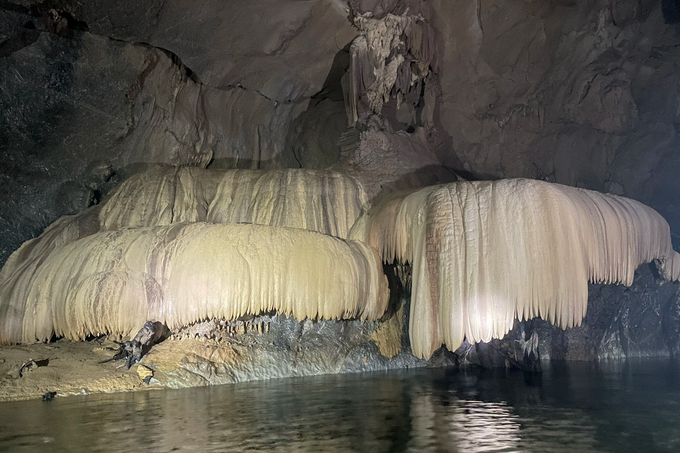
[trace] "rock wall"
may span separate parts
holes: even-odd
[[[373,201],[396,189],[453,180],[456,173],[472,179],[527,177],[620,194],[653,206],[669,221],[676,249],[680,243],[680,44],[678,7],[670,0],[600,0],[589,2],[566,0],[310,0],[200,1],[176,0],[137,2],[50,0],[6,0],[0,7],[0,265],[25,240],[35,236],[59,216],[78,212],[97,202],[117,183],[151,163],[238,168],[304,167],[331,168],[353,174],[364,183]],[[674,351],[674,306],[664,287],[643,282],[640,291],[593,287],[584,334],[574,328],[557,342],[570,341],[571,346],[554,357],[589,358],[639,354],[630,351]],[[637,300],[648,313],[665,313],[642,323],[656,323],[654,340],[631,340],[627,330],[635,321]],[[628,307],[628,316],[613,307]]]
[[[424,157],[427,166],[443,166],[473,178],[530,177],[625,195],[651,205],[670,221],[676,242],[680,230],[679,181],[674,175],[680,166],[678,127],[680,113],[678,36],[672,2],[647,0],[533,1],[349,0],[224,2],[175,0],[137,3],[10,0],[0,7],[3,64],[0,142],[5,164],[2,174],[4,193],[19,194],[3,206],[2,229],[11,240],[0,247],[0,263],[19,244],[59,215],[80,210],[108,188],[102,181],[117,173],[126,178],[133,163],[150,162],[237,167],[324,167],[371,160],[353,154],[354,148],[380,149],[376,135],[415,172],[410,154]],[[382,171],[399,173],[399,161]]]
[[[352,45],[354,92],[358,124],[370,122],[361,117],[379,112],[394,130],[404,130],[430,147],[443,165],[474,179],[527,177],[619,194],[645,202],[662,213],[671,224],[676,245],[680,239],[679,179],[674,176],[680,168],[680,140],[677,133],[680,115],[678,34],[672,1],[602,0],[594,2],[501,0],[493,1],[354,0],[350,4],[361,35]]]
[[[615,193],[643,201],[661,212],[672,225],[676,246],[680,241],[679,180],[675,175],[680,167],[680,142],[677,131],[680,117],[678,31],[667,11],[665,18],[662,5],[670,2],[635,0],[603,0],[591,2],[559,1],[437,1],[431,3],[437,13],[434,18],[441,51],[439,77],[441,85],[440,126],[448,136],[437,145],[437,153],[445,164],[459,166],[478,178],[528,177]]]
[[[130,5],[117,2],[11,1],[0,4],[0,116],[0,156],[4,164],[0,168],[0,264],[25,240],[35,236],[58,216],[75,213],[98,201],[117,182],[140,170],[140,164],[159,163],[237,168],[299,167],[303,162],[311,167],[326,167],[337,159],[323,157],[328,140],[316,146],[316,155],[296,157],[292,141],[298,149],[313,146],[327,130],[300,138],[290,137],[293,121],[311,105],[330,98],[322,90],[335,58],[356,34],[338,2],[245,2],[225,8],[223,2],[155,2]],[[341,120],[337,137],[344,130],[345,120]],[[307,42],[315,42],[311,52],[306,49]]]
[[[406,330],[409,305],[402,300],[395,300],[395,306],[383,320],[369,322],[328,320],[299,322],[290,317],[272,315],[250,316],[234,321],[213,320],[187,326],[153,347],[140,363],[127,370],[117,361],[105,363],[118,349],[118,345],[105,336],[83,342],[70,342],[64,339],[52,343],[2,347],[0,363],[0,401],[23,399],[40,399],[45,392],[50,391],[62,396],[107,392],[168,388],[179,388],[234,383],[262,379],[451,365],[450,357],[439,355],[432,361],[419,360],[410,353]]]
[[[680,285],[659,279],[654,266],[644,265],[639,268],[630,287],[619,285],[589,285],[588,312],[581,325],[564,331],[540,319],[517,323],[515,329],[502,339],[475,345],[465,344],[455,352],[460,363],[469,363],[490,367],[502,367],[507,365],[506,358],[511,363],[522,364],[522,346],[529,338],[531,331],[538,335],[538,349],[542,360],[592,361],[611,359],[677,356],[680,352]]]
[[[385,322],[338,321],[299,321],[283,316],[261,316],[246,321],[202,323],[186,328],[153,349],[142,363],[154,371],[155,383],[171,388],[232,383],[263,379],[336,373],[346,373],[431,366],[430,362],[415,358],[410,352],[407,335],[402,337],[403,311],[399,311]]]

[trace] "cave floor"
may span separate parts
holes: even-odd
[[[110,341],[95,341],[73,342],[66,339],[47,344],[41,343],[26,345],[0,346],[0,401],[39,399],[47,392],[57,392],[57,396],[63,396],[124,391],[144,390],[164,387],[157,384],[146,385],[137,370],[137,364],[127,371],[124,367],[117,368],[124,362],[120,360],[106,363],[98,363],[112,357],[117,351],[117,345]],[[28,364],[23,370],[21,378],[18,373],[24,364]]]
[[[299,323],[292,318],[277,317],[268,321],[265,328],[255,321],[238,333],[226,330],[208,331],[214,338],[207,338],[203,324],[198,324],[153,346],[139,363],[126,370],[122,360],[100,363],[113,357],[119,350],[119,344],[105,337],[87,341],[72,341],[61,339],[54,342],[16,345],[0,347],[0,401],[39,399],[48,392],[56,392],[56,398],[64,396],[160,389],[196,387],[286,377],[332,374],[410,368],[427,366],[428,362],[417,359],[408,352],[389,345],[390,341],[401,344],[401,337],[387,328],[388,334],[380,334],[389,323],[376,323],[324,321]],[[401,332],[401,325],[397,322],[396,332]]]

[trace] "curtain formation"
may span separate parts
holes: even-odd
[[[173,329],[204,319],[235,319],[244,315],[275,311],[301,319],[339,319],[346,318],[377,319],[387,308],[388,295],[386,279],[382,273],[379,257],[368,246],[305,230],[241,224],[223,225],[195,222],[153,227],[130,228],[97,233],[57,249],[39,266],[26,284],[17,285],[11,297],[13,317],[3,319],[1,341],[20,341],[49,340],[54,334],[72,339],[84,339],[89,335],[107,333],[134,335],[147,320],[161,321]]]
[[[385,262],[395,261],[412,264],[412,284],[410,330],[412,350],[417,357],[429,357],[442,343],[454,351],[465,338],[471,343],[503,337],[512,328],[515,319],[541,317],[562,328],[579,326],[586,312],[588,296],[588,282],[632,284],[635,269],[642,264],[657,260],[662,274],[671,281],[680,279],[680,256],[672,248],[668,223],[655,211],[636,201],[612,195],[529,179],[511,179],[498,181],[459,182],[398,194],[375,207],[355,224],[351,237],[363,240],[378,251]]]
[[[587,282],[631,284],[638,265],[656,260],[664,278],[680,279],[680,255],[672,250],[668,224],[658,213],[641,203],[621,197],[539,181],[522,179],[454,183],[392,194],[362,215],[367,207],[366,193],[355,179],[336,172],[308,170],[241,170],[215,171],[192,168],[154,167],[123,182],[103,203],[80,214],[59,219],[39,237],[27,242],[11,256],[0,273],[0,342],[28,342],[60,336],[76,339],[104,333],[132,335],[148,320],[165,322],[172,329],[211,318],[235,319],[243,315],[274,311],[303,319],[379,319],[387,309],[388,289],[380,261],[412,266],[410,335],[413,354],[426,359],[443,344],[453,351],[465,339],[473,343],[501,337],[511,329],[516,318],[530,319],[539,316],[565,329],[580,324],[587,309]]]

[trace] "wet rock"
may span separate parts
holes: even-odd
[[[680,297],[678,293],[680,284],[660,280],[651,266],[643,266],[636,272],[633,285],[629,288],[622,285],[589,285],[588,311],[581,326],[564,331],[543,320],[535,319],[531,322],[533,331],[538,335],[538,350],[543,360],[557,360],[593,361],[605,359],[618,359],[677,355],[680,336]],[[521,345],[526,322],[518,322],[513,330],[501,340],[494,340],[480,353],[480,345],[476,345],[475,352],[482,357],[477,358],[468,353],[456,352],[470,362],[489,367],[497,366],[495,357],[501,352],[503,356],[522,362]]]
[[[151,377],[153,377],[153,370],[143,365],[138,365],[136,370],[139,377],[147,384],[149,383]]]
[[[49,362],[49,359],[33,360],[32,359],[28,361],[23,363],[19,368],[17,374],[18,378],[22,378],[25,374],[38,368],[44,366],[48,366]]]
[[[382,355],[388,358],[396,356],[402,349],[401,339],[404,326],[403,325],[403,311],[399,311],[387,321],[381,325],[378,329],[371,334],[371,338],[377,345]]]
[[[258,316],[237,326],[240,321],[223,323],[212,322],[205,326],[199,324],[189,327],[189,335],[180,333],[153,348],[144,360],[144,365],[154,369],[154,379],[164,386],[179,387],[240,382],[252,380],[333,373],[344,373],[426,366],[429,362],[412,357],[403,329],[405,312],[401,309],[397,315],[402,321],[390,318],[383,322],[339,321],[299,321],[279,315]],[[390,330],[390,335],[385,335],[385,330]]]
[[[633,286],[629,288],[618,285],[603,286],[591,285],[588,312],[582,326],[565,332],[568,348],[564,358],[573,360],[662,356],[671,354],[661,326],[670,311],[669,307],[677,303],[677,283],[663,282],[655,277],[649,266],[644,266],[637,271]],[[666,324],[671,326],[672,322],[668,317]]]
[[[662,333],[671,355],[674,357],[680,357],[680,292],[676,292],[676,296],[662,309]]]

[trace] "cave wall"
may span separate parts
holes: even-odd
[[[544,360],[592,361],[611,359],[658,357],[677,357],[680,353],[680,283],[661,280],[654,265],[643,265],[636,272],[632,286],[589,284],[588,311],[580,326],[564,330],[538,318],[528,322],[516,322],[515,328],[502,339],[495,339],[488,343],[469,344],[465,342],[454,354],[459,362],[489,367],[506,367],[506,360],[521,365],[523,358],[522,346],[534,332],[537,336],[539,356]]]
[[[35,236],[59,216],[80,211],[99,201],[114,185],[151,162],[221,168],[330,167],[357,175],[373,199],[390,187],[398,188],[454,179],[453,171],[468,178],[528,177],[624,195],[652,206],[668,219],[677,249],[680,242],[680,56],[679,13],[671,0],[599,0],[587,3],[568,0],[371,0],[139,1],[5,0],[0,5],[0,265],[25,240]],[[379,82],[382,98],[352,115],[350,78],[358,74],[365,85],[356,94],[360,104]],[[374,38],[361,47],[357,36]],[[389,44],[379,38],[390,35]]]
[[[355,0],[196,2],[182,0],[139,2],[44,0],[9,0],[0,4],[1,112],[0,140],[2,192],[0,263],[20,244],[62,214],[77,212],[101,197],[114,182],[134,173],[139,164],[152,162],[232,168],[327,167],[366,173],[365,163],[380,175],[363,178],[370,184],[411,179],[413,169],[442,166],[474,179],[529,177],[624,195],[651,205],[669,220],[676,245],[679,238],[680,144],[680,50],[672,0],[529,1]],[[385,90],[385,98],[355,124],[347,110],[347,76],[361,70],[366,92]],[[455,179],[438,168],[439,177],[422,179],[421,184]],[[370,42],[360,47],[357,35]],[[391,81],[389,67],[397,68]]]
[[[136,2],[8,1],[0,4],[0,156],[0,265],[24,241],[35,236],[61,215],[76,213],[101,199],[115,184],[140,170],[147,162],[222,168],[325,167],[338,160],[338,151],[325,158],[327,129],[314,124],[319,133],[309,135],[303,115],[326,118],[313,112],[319,103],[323,112],[342,112],[327,122],[337,137],[345,129],[344,103],[332,89],[323,91],[337,59],[342,70],[343,47],[357,34],[341,4],[331,1],[297,2],[214,2]],[[307,157],[303,149],[310,146],[318,151]]]
[[[664,17],[661,1],[613,0],[587,2],[551,1],[475,1],[434,1],[436,29],[440,32],[441,64],[439,73],[442,90],[439,119],[448,136],[436,149],[443,162],[464,168],[478,178],[528,177],[619,194],[645,202],[663,214],[672,225],[675,244],[679,243],[680,143],[678,136],[680,114],[678,32],[672,17]]]
[[[678,137],[680,64],[678,51],[677,2],[666,0],[600,0],[586,3],[567,0],[479,0],[475,1],[421,0],[351,0],[355,15],[389,19],[390,14],[414,18],[423,36],[430,34],[436,45],[426,60],[435,76],[424,81],[436,94],[433,122],[427,135],[441,163],[473,179],[527,177],[623,195],[644,202],[662,213],[672,225],[675,244],[679,244],[680,213],[677,195],[680,191],[680,141]],[[409,49],[411,60],[422,64],[423,57]],[[392,112],[388,102],[381,113],[388,118]],[[391,94],[398,92],[398,81]],[[390,56],[385,65],[395,60]]]

